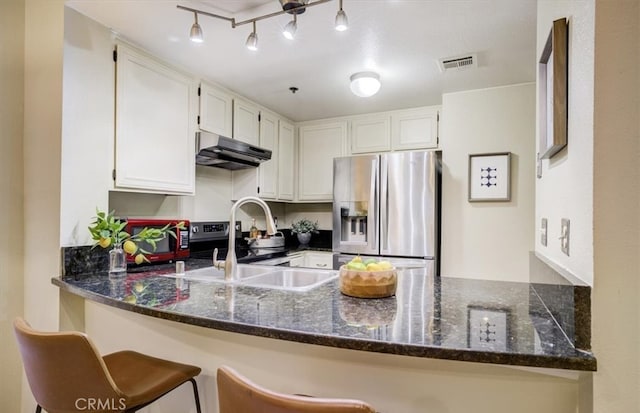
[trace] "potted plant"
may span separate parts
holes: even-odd
[[[297,234],[298,241],[302,245],[306,245],[309,243],[312,233],[319,233],[318,229],[318,225],[317,221],[313,222],[307,219],[302,219],[292,223],[291,228],[292,233]]]
[[[145,228],[137,234],[130,234],[124,231],[127,222],[115,218],[114,211],[107,213],[97,210],[95,220],[88,229],[94,242],[94,247],[99,246],[103,248],[112,248],[109,252],[109,275],[115,275],[126,274],[126,258],[125,253],[135,256],[135,263],[140,264],[144,262],[149,262],[145,255],[151,253],[138,246],[138,242],[143,242],[147,245],[151,245],[155,251],[156,244],[167,236],[171,236],[176,239],[175,229],[182,229],[184,224],[181,222],[172,228],[168,225],[162,228]]]

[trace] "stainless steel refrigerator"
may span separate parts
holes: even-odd
[[[440,215],[441,151],[419,151],[415,152],[398,152],[376,155],[366,155],[334,158],[333,235],[333,252],[346,255],[339,260],[348,261],[349,255],[360,255],[413,258],[432,261],[436,275],[440,264],[438,259],[440,235],[439,227]]]

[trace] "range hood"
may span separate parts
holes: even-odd
[[[256,167],[262,162],[271,159],[272,151],[257,147],[238,140],[226,137],[213,133],[201,131],[196,133],[196,164],[235,170]]]

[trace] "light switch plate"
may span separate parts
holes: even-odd
[[[560,238],[561,246],[561,251],[568,256],[570,255],[570,220],[563,218],[561,221],[561,234]]]
[[[541,219],[540,236],[540,241],[543,246],[547,246],[547,218],[543,218]]]

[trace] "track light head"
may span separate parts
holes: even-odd
[[[190,30],[190,40],[195,43],[202,43],[203,41],[203,33],[201,27],[198,22],[198,17],[197,13],[194,13],[195,19],[195,21]]]
[[[285,26],[282,33],[285,38],[289,40],[293,40],[294,39],[297,28],[297,19],[295,14],[294,13],[294,18]]]
[[[340,31],[346,31],[348,28],[348,19],[346,14],[342,8],[342,0],[340,2],[340,7],[335,19],[335,30]]]
[[[253,30],[248,37],[246,41],[245,45],[249,50],[253,51],[257,51],[258,49],[258,39],[256,31],[256,24],[254,20],[253,25]]]

